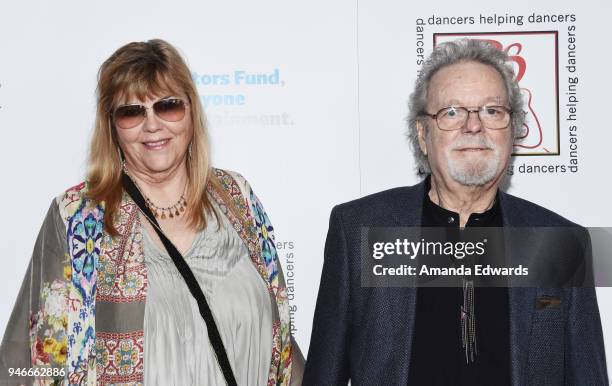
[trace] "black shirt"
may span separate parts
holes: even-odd
[[[507,287],[481,287],[475,286],[474,295],[477,351],[474,362],[467,363],[465,351],[462,347],[460,316],[460,308],[463,303],[463,288],[417,288],[416,316],[409,375],[409,385],[510,385],[509,301]],[[428,177],[426,185],[422,218],[422,227],[444,227],[459,228],[459,214],[445,209],[433,203],[429,198],[430,182]],[[470,214],[466,227],[500,227],[504,224],[498,199],[490,209],[480,214]]]

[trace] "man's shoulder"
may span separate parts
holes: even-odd
[[[400,199],[409,195],[414,194],[418,185],[406,186],[393,188],[375,193],[337,205],[338,209],[343,211],[362,210],[368,208],[377,208],[387,206],[391,203],[396,202]]]
[[[500,197],[504,218],[508,217],[511,226],[527,226],[550,227],[577,227],[579,225],[571,221],[549,209],[527,200],[504,192],[500,192]]]
[[[392,218],[400,213],[418,216],[417,212],[422,204],[423,184],[421,183],[416,185],[393,188],[372,194],[350,201],[340,204],[334,207],[333,211],[347,221],[356,222],[363,224],[372,223],[384,224]]]

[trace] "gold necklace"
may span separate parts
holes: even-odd
[[[156,205],[143,193],[147,207],[151,210],[156,218],[164,219],[177,217],[184,213],[187,203],[185,199],[183,193],[179,199],[174,205],[167,207],[160,207]],[[166,217],[166,211],[169,214]]]
[[[135,179],[131,179],[135,182],[134,183],[145,199],[145,203],[154,215],[155,217],[163,220],[167,218],[172,218],[177,217],[184,213],[187,206],[187,203],[184,197],[184,191],[181,195],[178,201],[174,205],[167,207],[160,207],[156,205],[144,193]],[[130,176],[124,159],[122,162],[122,168],[125,173]],[[166,217],[166,211],[169,214]]]

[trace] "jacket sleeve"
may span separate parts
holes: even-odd
[[[291,382],[291,386],[298,386],[302,385],[303,377],[305,362],[302,352],[298,344],[295,340],[293,336],[291,336],[292,346],[292,363]]]
[[[44,221],[34,246],[34,250],[0,346],[0,385],[31,385],[36,379],[38,384],[45,384],[52,381],[53,377],[35,378],[11,375],[9,369],[19,369],[27,371],[31,369],[51,367],[64,373],[65,355],[67,350],[65,328],[65,309],[67,281],[65,270],[67,251],[64,223],[59,213],[57,201],[53,201]]]
[[[566,385],[609,385],[606,364],[603,336],[595,289],[591,287],[576,287],[569,289],[569,312],[566,333],[568,337],[565,352],[566,371],[565,380]]]
[[[332,210],[324,253],[324,261],[314,317],[310,345],[305,370],[303,385],[346,385],[350,377],[349,357],[350,335],[350,279],[347,249],[347,243],[338,206]]]
[[[0,385],[5,386],[23,384],[32,384],[33,379],[24,377],[15,376],[9,369],[27,369],[31,368],[30,351],[29,331],[28,327],[29,323],[30,305],[33,270],[33,261],[31,260],[29,264],[16,301],[5,331],[0,350]]]
[[[574,278],[575,286],[567,289],[566,296],[568,300],[566,335],[568,346],[565,350],[565,381],[567,385],[609,385],[608,381],[603,336],[593,277],[593,253],[591,239],[588,231],[581,227],[577,237],[583,257],[582,263],[578,268]]]

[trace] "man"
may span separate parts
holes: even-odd
[[[540,288],[536,287],[462,288],[370,288],[361,286],[362,230],[373,227],[449,227],[458,229],[466,227],[576,227],[573,223],[546,209],[500,191],[513,147],[514,138],[519,137],[524,122],[523,103],[507,55],[482,41],[464,39],[439,45],[424,65],[410,100],[409,135],[420,171],[429,175],[416,186],[392,189],[337,206],[332,211],[325,249],[325,257],[303,385],[344,385],[350,380],[353,385],[608,385],[601,325],[594,288]],[[471,322],[474,328],[465,334],[464,322]],[[519,258],[507,250],[509,260]],[[466,304],[466,293],[473,303]]]

